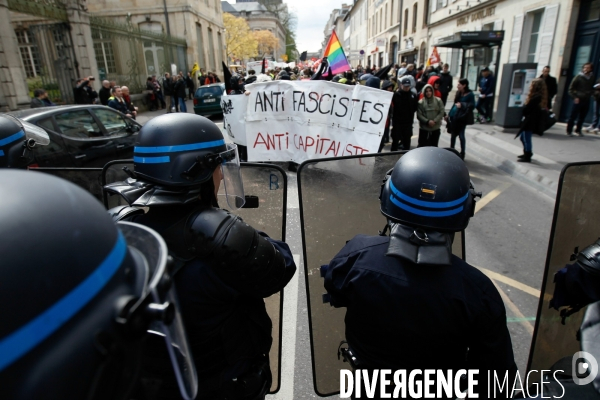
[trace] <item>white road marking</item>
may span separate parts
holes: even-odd
[[[282,367],[280,390],[276,394],[267,396],[268,400],[289,400],[294,398],[294,380],[295,362],[297,310],[298,298],[298,285],[300,265],[300,256],[297,254],[293,254],[294,261],[298,269],[296,273],[284,290],[283,318],[282,341],[282,352],[281,369]]]

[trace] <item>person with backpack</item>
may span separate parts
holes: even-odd
[[[523,143],[524,149],[523,155],[518,156],[518,162],[531,162],[532,152],[532,134],[542,132],[546,123],[544,110],[547,114],[547,100],[548,98],[546,85],[542,79],[538,78],[531,82],[527,99],[523,108],[523,117],[520,131],[517,135]]]
[[[447,128],[449,133],[451,133],[451,147],[454,149],[456,143],[456,139],[458,136],[461,146],[460,158],[464,159],[466,150],[466,139],[465,135],[466,125],[474,125],[474,120],[473,111],[475,107],[475,98],[473,93],[469,86],[469,81],[463,77],[457,84],[457,92],[455,96],[454,103],[447,118]]]
[[[418,141],[418,147],[432,146],[437,147],[440,135],[441,122],[445,113],[443,103],[441,99],[434,96],[434,90],[432,86],[428,84],[423,89],[423,99],[419,100],[417,110],[417,118],[419,121],[420,125]]]

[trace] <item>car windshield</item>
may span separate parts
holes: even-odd
[[[198,89],[197,96],[201,96],[200,97],[209,95],[216,96],[221,96],[223,91],[221,87],[222,86],[214,86],[210,87],[203,87]]]

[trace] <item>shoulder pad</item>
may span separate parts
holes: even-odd
[[[254,228],[243,221],[240,217],[221,209],[209,208],[201,211],[189,219],[186,231],[186,243],[191,244],[190,251],[207,262],[224,281],[237,290],[243,293],[263,297],[267,297],[281,290],[281,284],[284,280],[286,266],[284,257],[267,239],[259,234]]]
[[[141,215],[146,212],[142,209],[137,207],[125,206],[118,206],[108,210],[109,215],[110,215],[114,222],[129,220],[136,215]]]

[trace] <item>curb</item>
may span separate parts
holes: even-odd
[[[553,199],[556,199],[557,190],[558,186],[556,182],[545,176],[544,176],[520,163],[510,160],[503,156],[477,143],[471,136],[467,134],[467,147],[471,150],[471,154],[480,158],[486,163],[490,164],[506,173],[512,177],[528,185],[533,187]],[[443,140],[449,143],[450,139],[446,136],[442,136]]]

